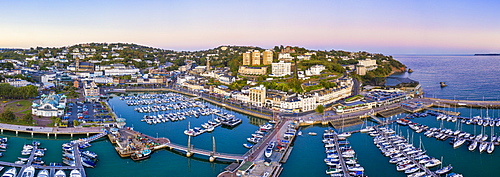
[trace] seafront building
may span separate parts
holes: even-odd
[[[56,117],[61,116],[64,114],[65,106],[66,108],[67,99],[65,95],[52,93],[49,95],[43,95],[41,96],[42,98],[38,100],[33,101],[32,106],[32,114],[38,116],[50,117],[54,116]]]

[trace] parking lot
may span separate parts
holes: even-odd
[[[76,120],[81,123],[102,123],[106,121],[112,121],[112,117],[107,113],[109,113],[103,105],[99,102],[91,103],[93,102],[85,102],[75,101],[77,102],[72,102],[68,103],[68,108],[66,113],[63,117],[62,120],[67,120],[68,122],[68,127],[73,127],[73,121]]]

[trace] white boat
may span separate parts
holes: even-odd
[[[49,171],[45,169],[41,170],[37,175],[37,177],[49,177]]]
[[[443,174],[448,173],[453,167],[450,165],[447,166],[442,168],[436,171],[435,173],[440,175]]]
[[[79,170],[77,169],[73,169],[70,173],[70,177],[81,177],[81,174]]]
[[[268,147],[267,149],[266,147],[265,153],[265,157],[270,158],[272,154],[272,148]]]
[[[419,168],[417,167],[412,167],[412,168],[405,170],[406,175],[407,174],[410,174],[415,172],[419,170]]]
[[[490,142],[487,149],[487,151],[490,155],[494,150],[495,146],[493,142]]]
[[[22,171],[21,177],[34,177],[35,172],[35,168],[32,166],[28,166],[30,167],[26,167],[23,172]]]
[[[339,139],[340,138],[346,138],[351,136],[351,133],[347,132],[342,132],[344,133],[338,134]]]
[[[253,147],[253,144],[250,144],[246,143],[242,145],[246,148],[250,148],[249,149]]]
[[[477,141],[473,141],[469,146],[468,148],[470,151],[474,151],[476,148],[478,144],[478,142]]]
[[[62,170],[59,170],[55,173],[54,177],[66,177],[66,173]]]
[[[308,134],[312,136],[316,136],[318,134],[315,132],[309,132]]]
[[[488,147],[489,143],[487,142],[481,142],[479,148],[480,153],[484,152],[484,150],[485,152]]]
[[[458,140],[454,142],[453,147],[456,148],[460,147],[464,142],[465,144],[466,139],[458,139]]]
[[[1,177],[16,177],[17,173],[17,171],[15,167],[13,167],[11,168],[4,173]]]
[[[409,175],[406,177],[420,177],[425,175],[427,173],[424,171],[420,172],[417,172]]]

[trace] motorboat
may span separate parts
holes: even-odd
[[[253,147],[253,144],[250,144],[246,143],[242,145],[244,146],[244,147],[249,149]]]
[[[70,173],[70,177],[81,177],[82,176],[80,171],[77,169],[73,169]]]
[[[270,158],[272,154],[272,148],[271,148],[268,146],[265,150],[265,157]]]
[[[13,167],[9,169],[0,177],[16,177],[17,173],[17,171],[15,167]]]
[[[41,170],[37,175],[37,177],[49,177],[49,171],[45,169]]]
[[[87,151],[83,151],[82,154],[86,156],[94,159],[97,158],[98,155],[95,153],[91,151],[85,150]]]
[[[22,171],[21,177],[34,177],[35,172],[35,168],[32,166],[28,166],[30,167],[26,167],[23,172]]]
[[[55,173],[54,177],[66,177],[66,173],[62,170],[59,170]]]

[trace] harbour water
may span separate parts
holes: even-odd
[[[394,76],[407,76],[421,83],[427,96],[439,98],[481,100],[495,100],[500,91],[500,80],[495,77],[500,69],[500,62],[495,62],[499,57],[449,56],[396,56],[395,58],[414,70],[411,74],[398,74]],[[94,169],[87,169],[87,176],[215,176],[223,170],[228,164],[223,162],[208,162],[208,157],[198,156],[187,158],[182,154],[166,150],[160,150],[153,153],[150,158],[136,163],[129,158],[120,158],[109,141],[104,139],[92,143],[90,150],[96,152],[100,160]],[[420,146],[420,138],[428,154],[439,159],[443,157],[444,165],[453,164],[453,172],[461,173],[465,176],[496,176],[500,171],[497,167],[500,157],[498,150],[492,154],[475,152],[470,152],[465,144],[456,149],[446,141],[441,141],[415,133],[406,126],[390,125],[406,138],[410,134],[416,147]],[[326,176],[325,171],[327,167],[323,161],[325,155],[321,136],[324,130],[330,128],[326,126],[309,126],[302,129],[303,135],[298,137],[294,144],[294,149],[285,165],[281,176]],[[142,133],[152,136],[167,137],[173,142],[178,144],[187,145],[187,136],[182,133],[189,126],[199,126],[209,120],[211,116],[190,117],[185,120],[174,122],[168,122],[152,125],[140,121],[145,113],[139,113],[133,110],[134,106],[127,106],[124,101],[115,96],[108,101],[118,116],[126,119],[127,125]],[[192,139],[193,147],[212,150],[212,136],[215,136],[217,152],[237,154],[244,154],[247,150],[242,145],[259,126],[267,121],[235,112],[227,111],[244,120],[242,124],[232,129],[218,127],[211,133],[205,133]],[[365,174],[376,177],[389,176],[406,176],[403,172],[396,172],[396,166],[389,163],[389,158],[382,155],[373,142],[373,138],[366,134],[355,133],[348,139],[357,155],[359,163],[365,168]],[[9,136],[9,147],[0,160],[13,162],[19,157],[23,144],[30,143],[34,139],[40,140],[43,147],[49,148],[44,159],[47,162],[61,162],[61,144],[70,141],[69,137],[60,137],[47,139],[45,135],[32,137],[26,133],[16,137],[14,133],[5,132],[2,136]],[[434,127],[443,127],[456,129],[456,123],[436,121],[434,115],[423,118],[418,118],[411,121]],[[447,108],[447,110],[458,111],[464,116],[486,115],[486,109],[454,108]],[[463,125],[462,130],[475,134],[473,125]],[[490,117],[499,117],[500,111],[491,109],[487,111]],[[347,127],[344,131],[358,129],[362,126]],[[440,88],[439,82],[446,82],[448,87]],[[317,132],[318,136],[310,136],[307,132]],[[489,135],[491,130],[488,126],[484,131]],[[500,127],[495,127],[494,133],[498,134]],[[476,133],[481,131],[480,126],[476,126]],[[404,117],[404,114],[392,118]],[[367,125],[374,125],[369,120]]]

